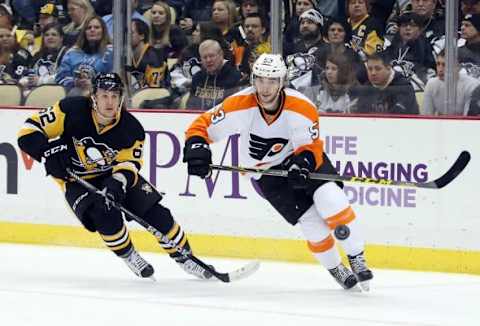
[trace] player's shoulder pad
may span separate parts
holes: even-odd
[[[252,107],[256,107],[257,105],[254,88],[252,87],[248,87],[236,93],[227,97],[223,102],[223,107],[226,112],[234,111],[251,108]]]
[[[286,88],[284,89],[286,97],[285,102],[285,107],[288,109],[296,106],[300,106],[306,110],[312,110],[312,109],[318,112],[316,105],[306,96],[298,91],[294,89],[290,88]]]
[[[124,110],[121,114],[121,118],[120,124],[122,129],[128,132],[134,139],[141,140],[143,141],[145,138],[145,131],[142,125],[135,116],[126,110]]]
[[[59,101],[59,107],[62,112],[67,113],[82,113],[84,112],[92,109],[92,102],[90,98],[82,96],[76,96],[72,97],[67,97]]]

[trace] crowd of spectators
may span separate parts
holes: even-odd
[[[282,43],[284,57],[288,67],[289,86],[304,92],[322,112],[393,114],[462,115],[480,115],[480,0],[460,0],[459,24],[458,61],[454,74],[457,81],[457,104],[453,107],[445,107],[445,0],[280,0],[284,8]],[[259,54],[271,52],[270,22],[270,0],[126,0],[132,3],[131,40],[132,61],[124,65],[131,92],[153,87],[167,89],[170,96],[148,103],[160,108],[178,108],[182,99],[187,98],[185,108],[207,110],[234,92],[249,85],[251,66]],[[98,73],[111,71],[113,67],[112,33],[113,29],[112,0],[0,0],[0,83],[21,85],[25,96],[35,87],[46,84],[62,85],[70,96],[89,95],[92,89],[92,80]]]

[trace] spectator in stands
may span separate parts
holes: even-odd
[[[94,9],[88,0],[68,0],[67,5],[67,11],[71,21],[68,25],[64,26],[64,33],[65,35],[64,42],[67,47],[69,47],[75,44],[79,35],[84,27],[87,19],[95,15]]]
[[[185,0],[184,10],[182,10],[182,17],[179,21],[179,25],[181,29],[185,31],[187,34],[191,34],[194,28],[198,23],[203,22],[207,22],[211,20],[211,16],[212,10],[213,0]]]
[[[434,75],[435,64],[435,60],[433,56],[433,50],[430,44],[422,33],[422,29],[423,18],[412,12],[403,14],[397,19],[400,27],[398,32],[393,39],[390,45],[386,50],[387,55],[392,59],[391,65],[396,70],[402,73],[412,84],[416,90],[423,90],[428,78]]]
[[[469,14],[464,17],[461,26],[461,37],[465,40],[465,44],[458,49],[458,60],[461,65],[467,72],[471,76],[476,78],[480,78],[480,14]]]
[[[432,46],[436,54],[444,48],[445,26],[445,20],[443,16],[436,11],[438,0],[411,0],[412,11],[418,15],[423,18],[423,24],[422,29],[425,36]]]
[[[42,44],[43,33],[46,26],[49,25],[58,23],[58,11],[55,5],[51,3],[48,3],[41,7],[39,11],[39,15],[38,24],[35,24],[34,33],[35,31],[35,36],[34,53],[38,52],[41,48]],[[62,31],[62,40],[64,34]]]
[[[246,43],[245,45],[241,63],[239,69],[242,75],[242,84],[246,84],[250,82],[250,78],[251,68],[256,59],[263,53],[271,53],[271,46],[268,38],[265,18],[256,13],[246,15],[244,20],[244,24],[243,28],[246,33]]]
[[[12,29],[14,25],[14,17],[12,11],[12,10],[8,5],[4,4],[0,4],[0,26],[1,28],[5,28]]]
[[[164,49],[154,49],[149,43],[150,30],[147,24],[143,21],[139,19],[132,19],[131,41],[133,53],[131,74],[135,79],[132,83],[134,90],[145,87],[155,87],[170,88],[170,78],[167,65],[167,57],[163,50]]]
[[[236,45],[241,46],[247,46],[247,34],[244,27],[245,18],[249,15],[254,14],[258,14],[264,18],[264,11],[259,0],[240,0],[240,12],[241,20],[236,23],[230,30],[231,36]],[[265,24],[264,26],[268,28]]]
[[[74,86],[75,78],[89,76],[95,77],[97,73],[111,72],[113,67],[113,49],[106,28],[104,21],[98,16],[92,16],[85,21],[84,27],[79,35],[76,43],[65,55],[62,60],[55,79],[57,83],[63,86],[69,91]],[[86,80],[86,78],[76,78],[81,80],[83,88],[86,88],[86,83],[91,83],[91,80]]]
[[[164,51],[168,58],[178,58],[182,50],[189,44],[185,34],[181,28],[171,23],[171,16],[170,7],[164,1],[156,1],[151,8],[151,24],[150,28],[151,30],[150,41],[152,46],[157,49],[161,49]]]
[[[410,83],[399,73],[394,71],[390,65],[391,59],[386,56],[385,53],[377,53],[368,57],[367,66],[369,84],[363,87],[359,87],[352,90],[352,96],[358,97],[357,112],[364,113],[395,114],[419,114],[419,109],[414,90]]]
[[[461,10],[464,16],[469,14],[473,15],[474,14],[480,14],[480,0],[461,0]]]
[[[240,44],[235,41],[235,32],[236,28],[235,24],[237,23],[238,19],[237,11],[235,3],[231,0],[214,0],[212,10],[212,22],[216,24],[220,29],[227,42],[231,44],[233,55],[234,53],[235,66],[238,67],[241,63],[243,52]]]
[[[472,93],[469,108],[467,114],[469,116],[479,116],[480,114],[480,87],[477,87]]]
[[[138,4],[138,0],[130,0],[131,2],[131,8],[132,12],[131,15],[132,19],[139,19],[143,21],[149,25],[149,21],[141,14],[137,11]],[[108,33],[111,39],[112,39],[113,35],[113,27],[114,23],[113,16],[111,13],[102,17],[107,27]],[[97,11],[97,15],[102,16],[98,13]]]
[[[321,77],[320,85],[305,89],[304,94],[308,96],[317,106],[319,112],[342,113],[352,113],[356,111],[356,104],[357,100],[350,92],[352,88],[358,84],[353,67],[352,63],[348,57],[342,54],[332,54],[327,57],[325,69]]]
[[[453,107],[447,107],[445,104],[446,95],[445,74],[445,51],[443,51],[437,56],[436,63],[437,76],[428,80],[424,94],[423,109],[423,113],[427,115],[467,115],[470,107],[472,96],[475,90],[480,85],[480,81],[477,79],[469,76],[465,73],[459,71],[457,66],[455,70],[455,76],[457,80],[457,94],[456,105]]]
[[[28,51],[22,48],[20,48],[12,31],[9,29],[1,27],[0,30],[0,83],[16,83],[24,76],[29,73],[29,69],[32,63],[32,57]]]
[[[173,89],[180,95],[187,92],[191,85],[193,75],[201,70],[201,61],[198,49],[200,43],[207,39],[216,40],[220,45],[222,49],[224,57],[231,65],[234,65],[234,60],[230,45],[224,38],[221,31],[215,23],[211,22],[203,22],[198,24],[192,34],[192,44],[183,50],[178,60],[170,74],[171,76]]]
[[[322,70],[317,55],[324,50],[321,50],[327,46],[323,39],[322,29],[324,22],[324,18],[316,9],[309,9],[301,14],[300,19],[300,34],[302,38],[295,44],[293,49],[294,53],[287,56],[286,60],[288,68],[290,84],[297,89],[304,88],[313,85],[318,84],[318,77]]]
[[[64,36],[62,27],[55,22],[44,27],[42,35],[42,45],[39,51],[33,56],[33,74],[22,78],[19,83],[26,87],[33,87],[45,84],[55,84],[55,76],[59,65],[63,57],[67,50],[63,43],[63,38]]]
[[[294,9],[293,12],[293,16],[285,29],[283,41],[283,45],[284,53],[288,55],[295,52],[292,48],[294,47],[294,44],[301,40],[300,29],[300,16],[306,11],[312,9],[318,10],[318,0],[295,0],[293,4]]]
[[[113,0],[90,0],[91,3],[94,10],[97,15],[102,17],[113,14],[112,13],[113,5]],[[108,28],[108,23],[107,26]]]
[[[199,49],[202,65],[202,70],[194,75],[192,81],[192,85],[190,91],[190,96],[187,103],[187,108],[196,109],[207,110],[221,103],[223,99],[232,94],[236,91],[240,78],[240,73],[230,64],[224,60],[223,52],[219,43],[214,40],[205,40],[200,44]]]
[[[347,9],[349,20],[352,30],[352,48],[363,56],[366,55],[370,55],[376,52],[381,52],[383,49],[383,32],[382,23],[375,18],[369,15],[370,6],[368,0],[347,0]]]
[[[351,63],[358,81],[363,84],[368,80],[366,68],[359,54],[352,49],[350,45],[352,35],[351,31],[351,27],[346,21],[333,18],[328,21],[325,26],[326,35],[325,40],[326,38],[325,46],[322,46],[315,54],[316,60],[323,71],[326,64],[326,60],[329,55],[345,55]],[[315,80],[312,84],[316,84]]]

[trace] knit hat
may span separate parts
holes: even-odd
[[[479,33],[480,31],[480,14],[469,14],[464,17],[463,21],[467,21],[471,23]]]
[[[323,26],[325,22],[325,20],[322,14],[318,11],[314,9],[309,9],[301,14],[300,17],[299,21],[302,21],[302,19],[306,19],[310,20],[315,23],[321,26]]]

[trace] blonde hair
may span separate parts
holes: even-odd
[[[85,11],[85,16],[83,20],[79,26],[76,26],[73,21],[66,25],[63,29],[64,33],[70,33],[81,30],[84,26],[87,19],[91,17],[96,15],[95,11],[89,0],[68,0],[67,5],[71,3],[84,9]]]
[[[235,4],[232,0],[214,0],[212,5],[212,9],[215,3],[219,2],[223,2],[227,8],[228,12],[228,29],[229,29],[237,22],[239,17],[236,5]]]
[[[155,5],[162,7],[164,10],[166,15],[166,19],[164,23],[158,27],[155,26],[151,20],[150,24],[150,41],[153,46],[158,45],[162,47],[171,45],[170,39],[171,19],[171,13],[169,5],[163,1],[155,1],[152,6],[152,10]]]

